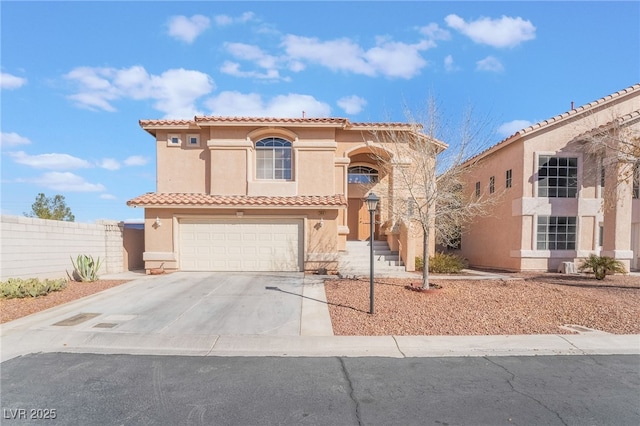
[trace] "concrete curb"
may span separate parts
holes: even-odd
[[[61,352],[111,354],[204,356],[233,356],[320,357],[389,357],[393,358],[440,357],[528,356],[559,355],[640,355],[640,335],[515,335],[493,336],[267,336],[249,335],[229,336],[207,335],[171,335],[130,333],[72,332],[63,333],[46,330],[34,330],[25,335],[13,335],[3,338],[2,361],[33,352]]]

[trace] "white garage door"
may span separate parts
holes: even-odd
[[[227,220],[201,220],[181,220],[180,225],[180,249],[181,269],[185,271],[301,271],[302,221],[288,220],[231,219]]]

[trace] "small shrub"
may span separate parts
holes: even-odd
[[[429,272],[434,273],[444,273],[448,274],[455,273],[460,273],[463,269],[467,267],[467,262],[460,256],[453,254],[437,253],[429,258]],[[416,271],[421,271],[424,269],[424,265],[422,257],[415,257],[415,265]]]
[[[71,260],[74,267],[74,271],[71,277],[76,281],[89,282],[93,282],[98,280],[98,271],[101,265],[101,261],[99,256],[95,262],[92,256],[84,255],[79,255],[74,263],[73,257]]]
[[[586,271],[594,274],[597,280],[603,280],[608,274],[621,273],[626,273],[624,266],[621,262],[610,257],[604,256],[599,256],[592,254],[586,259],[582,260],[582,261],[578,268],[581,273]]]
[[[24,279],[11,278],[6,281],[0,283],[0,297],[9,299],[14,298],[19,298],[43,296],[54,291],[59,291],[65,288],[67,284],[66,279],[60,279],[52,280],[46,279],[42,281],[36,278]]]

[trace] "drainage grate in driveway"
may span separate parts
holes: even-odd
[[[74,316],[58,322],[52,325],[57,326],[73,326],[77,325],[101,315],[100,313],[81,313]]]
[[[94,324],[93,328],[113,328],[118,324],[112,323],[99,323],[95,325]]]

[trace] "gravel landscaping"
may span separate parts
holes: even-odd
[[[640,334],[640,277],[627,275],[608,276],[604,281],[596,281],[593,276],[544,273],[510,274],[509,280],[457,280],[435,279],[430,282],[441,285],[442,289],[432,293],[421,293],[408,290],[404,287],[421,279],[417,274],[415,280],[399,279],[375,279],[375,315],[369,315],[369,280],[327,280],[325,286],[333,328],[336,335],[495,335],[518,334],[554,334],[573,333],[560,326],[570,324],[616,334]]]
[[[640,276],[610,276],[601,282],[588,275],[567,275],[548,273],[512,273],[507,280],[433,279],[431,283],[438,284],[443,288],[433,293],[423,293],[407,290],[405,286],[419,282],[419,275],[415,280],[399,279],[375,279],[375,315],[369,315],[369,280],[327,280],[325,286],[334,335],[494,335],[517,334],[552,334],[573,333],[560,326],[570,324],[616,334],[640,334]],[[102,280],[92,283],[69,282],[65,289],[42,297],[19,299],[0,299],[0,322],[6,322],[123,284],[126,280]]]
[[[47,296],[8,299],[0,298],[0,323],[4,323],[10,321],[66,303],[128,282],[128,280],[100,280],[91,283],[70,281],[63,290],[50,293]]]

